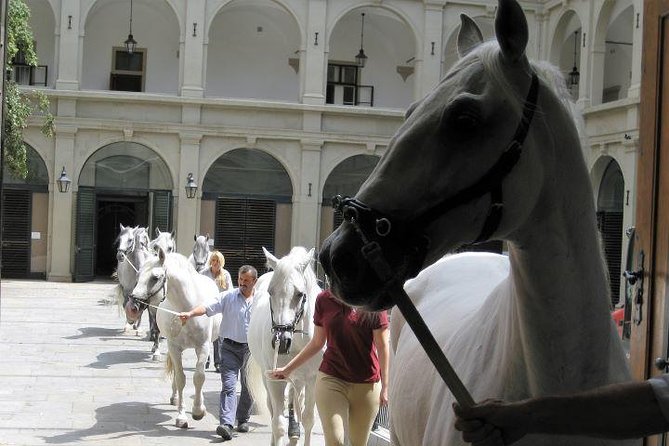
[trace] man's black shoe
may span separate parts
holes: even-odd
[[[232,439],[232,432],[233,434],[232,426],[228,425],[219,425],[216,429],[216,433],[220,436],[221,436],[224,441],[227,441]]]
[[[237,430],[237,431],[241,433],[245,433],[249,432],[250,428],[248,423],[246,422],[241,422],[243,423],[238,423]]]

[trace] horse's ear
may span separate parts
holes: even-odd
[[[514,0],[498,0],[498,7],[495,20],[495,33],[505,59],[510,62],[519,62],[524,56],[529,37],[528,24],[521,6]]]
[[[119,223],[121,233],[122,231],[123,233],[123,231],[125,228],[122,223]]]
[[[194,234],[194,241],[197,241],[197,234]]]
[[[208,233],[206,235],[206,241],[208,241],[210,237]]]
[[[264,247],[262,247],[264,253],[267,260],[267,265],[270,269],[274,270],[276,267],[278,263],[278,259],[273,255]]]
[[[464,14],[460,14],[461,22],[461,26],[457,38],[457,47],[458,53],[461,58],[465,56],[483,42],[483,36],[477,24],[468,16]]]
[[[172,230],[170,234],[171,234],[171,238],[174,238],[175,234],[175,230]]]
[[[155,231],[155,235],[158,236],[159,236],[161,232],[159,228],[160,227],[156,227],[154,233]]]

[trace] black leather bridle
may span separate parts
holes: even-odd
[[[301,293],[300,304],[298,309],[295,313],[293,320],[290,324],[277,324],[274,319],[274,315],[271,296],[270,297],[270,304],[271,328],[273,335],[273,346],[279,339],[282,332],[299,333],[303,333],[303,330],[297,330],[296,327],[302,318],[305,308],[307,297],[306,293]]]
[[[372,240],[405,239],[407,235],[414,234],[413,245],[418,244],[424,258],[428,241],[422,236],[415,237],[416,233],[421,234],[433,222],[445,213],[489,193],[491,198],[487,216],[480,233],[473,243],[478,243],[488,240],[498,228],[502,218],[504,208],[502,182],[518,163],[536,108],[540,83],[536,74],[532,73],[531,83],[524,106],[522,116],[511,141],[495,163],[478,181],[455,194],[446,198],[411,220],[405,220],[383,213],[368,206],[358,199],[338,195],[333,198],[333,207],[342,213],[345,220],[353,224],[365,244]]]

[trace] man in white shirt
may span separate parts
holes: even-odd
[[[220,400],[219,425],[216,430],[217,434],[221,436],[224,441],[231,440],[233,435],[233,422],[237,419],[237,432],[249,432],[248,422],[253,402],[249,393],[243,369],[250,354],[247,341],[247,336],[254,294],[254,287],[257,280],[257,271],[253,266],[245,265],[239,268],[238,277],[238,288],[220,294],[216,300],[209,304],[196,307],[187,312],[180,313],[179,318],[184,322],[191,317],[206,315],[211,316],[218,313],[222,314],[219,337],[220,341],[220,367],[222,386]],[[241,393],[238,403],[236,395],[236,383],[241,374]]]

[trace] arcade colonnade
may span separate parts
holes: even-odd
[[[56,137],[46,138],[39,131],[40,120],[35,116],[24,137],[42,171],[38,179],[11,180],[6,197],[23,190],[31,210],[15,218],[28,220],[28,275],[41,275],[51,280],[84,280],[107,273],[106,259],[119,221],[175,231],[178,251],[188,254],[195,233],[209,233],[216,245],[228,250],[227,258],[257,259],[251,251],[263,243],[282,256],[294,245],[319,246],[337,222],[328,204],[333,193],[354,194],[385,150],[407,107],[427,94],[456,60],[455,44],[462,11],[474,18],[487,38],[492,36],[495,5],[490,1],[231,0],[25,0],[33,12],[31,19],[40,66],[34,69],[17,63],[14,78],[27,89],[40,89],[49,96],[56,124]],[[637,0],[522,1],[530,26],[529,56],[551,61],[567,75],[576,67],[580,82],[570,88],[582,112],[588,141],[583,150],[604,221],[620,220],[608,232],[621,263],[625,257],[624,228],[633,225],[641,47],[641,2]],[[74,182],[69,193],[59,193],[55,185],[63,167]],[[190,173],[199,187],[195,199],[186,199],[184,187]],[[131,27],[137,47],[131,55],[123,47]],[[354,59],[362,47],[368,60],[360,67]]]

